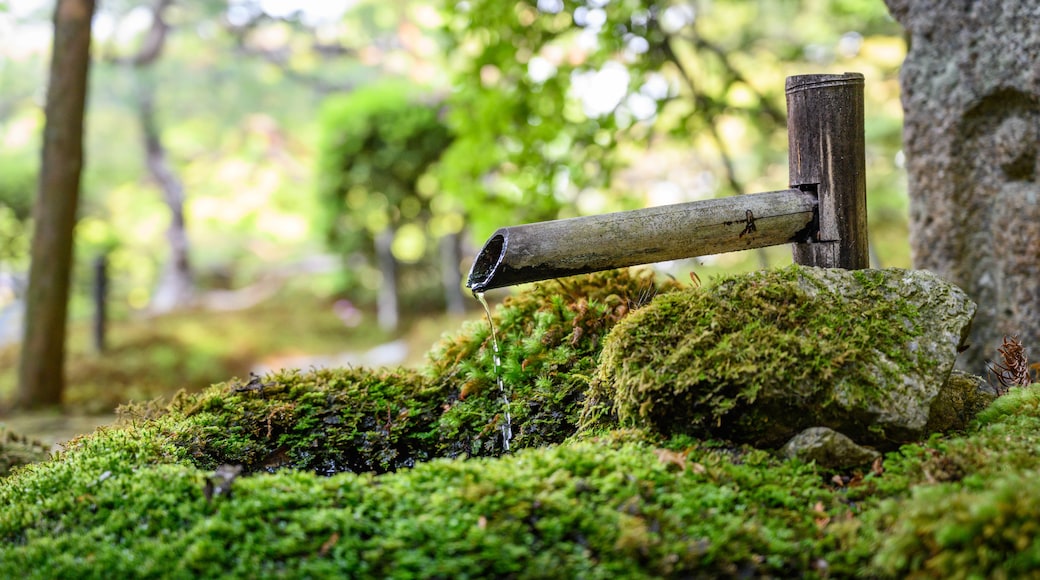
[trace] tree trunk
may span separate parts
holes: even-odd
[[[911,48],[901,72],[902,98],[905,113],[904,135],[911,202],[911,242],[914,267],[932,270],[964,289],[979,305],[969,338],[970,346],[958,363],[969,372],[985,374],[986,360],[999,360],[997,350],[1004,335],[1017,335],[1035,360],[1040,357],[1040,127],[1040,80],[1037,57],[1040,52],[1040,18],[1035,17],[1036,3],[1011,0],[968,2],[961,0],[885,0],[894,17],[908,30]]]
[[[183,185],[168,163],[166,154],[155,119],[152,86],[142,86],[140,96],[139,111],[146,152],[146,163],[150,174],[162,192],[163,198],[170,212],[171,220],[166,232],[170,252],[159,280],[149,308],[154,313],[168,312],[189,305],[194,297],[194,282],[189,259],[189,243],[184,212],[185,195]]]
[[[17,405],[23,409],[60,405],[63,397],[66,323],[72,261],[73,235],[76,219],[81,171],[83,163],[83,132],[90,58],[91,23],[95,7],[95,0],[59,0],[55,7],[53,49],[45,110],[46,123],[42,149],[42,159],[34,217],[35,223],[26,307],[25,330],[20,362]]]
[[[391,248],[395,233],[394,228],[388,228],[375,236],[375,249],[378,268],[382,275],[382,282],[378,291],[377,300],[377,319],[380,327],[384,330],[389,332],[397,329],[399,322],[399,310],[397,280],[397,263]]]
[[[465,315],[465,300],[461,290],[462,275],[460,269],[460,264],[462,260],[461,249],[461,243],[462,237],[461,233],[449,233],[442,237],[440,243],[442,282],[445,294],[446,312],[453,315]]]

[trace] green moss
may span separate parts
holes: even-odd
[[[327,474],[340,472],[391,471],[437,457],[496,456],[504,451],[501,429],[506,407],[497,388],[489,326],[478,320],[453,337],[447,338],[430,354],[428,368],[421,371],[351,369],[287,372],[217,385],[197,395],[180,395],[168,407],[172,442],[186,450],[198,467],[211,469],[225,463],[242,465],[247,471],[272,470],[287,467]],[[507,299],[493,317],[502,347],[503,381],[507,387],[513,434],[511,450],[561,443],[575,432],[586,389],[605,335],[614,324],[654,294],[677,286],[672,281],[657,285],[651,277],[623,270],[590,275],[565,286],[554,282],[534,286],[529,292]]]
[[[1015,578],[1033,576],[1040,565],[1040,495],[1033,486],[1040,472],[1029,470],[990,479],[982,489],[949,485],[918,488],[910,500],[899,504],[900,516],[883,543],[875,561],[888,574],[903,576],[912,571],[937,578],[993,577]]]
[[[1039,469],[1040,418],[1026,406],[1018,414],[1010,407],[958,437],[939,437],[886,455],[882,472],[840,478],[798,461],[783,462],[764,451],[684,436],[658,442],[645,432],[629,431],[494,458],[419,462],[414,468],[382,475],[342,473],[329,477],[286,469],[243,475],[233,481],[230,492],[206,497],[207,470],[196,468],[189,453],[169,438],[185,422],[170,413],[124,428],[103,430],[76,441],[58,459],[21,468],[0,484],[0,575],[29,570],[38,577],[78,577],[101,573],[117,576],[251,577],[336,575],[362,578],[433,576],[649,577],[692,576],[857,577],[901,577],[924,573],[944,577],[996,572],[998,564],[1025,574],[1035,562],[1035,522],[1040,516],[1040,497],[1028,484]],[[1038,399],[1039,386],[1021,390],[1018,397]]]
[[[611,325],[637,317],[641,280],[617,277],[613,291],[586,296],[547,284],[497,310],[514,405],[515,452],[500,456],[500,413],[487,332],[477,324],[441,344],[425,372],[353,369],[282,374],[219,385],[202,394],[180,396],[164,409],[145,406],[128,409],[124,424],[75,440],[54,459],[20,467],[0,482],[0,576],[57,577],[543,577],[624,578],[689,577],[868,577],[1026,575],[1037,566],[1040,495],[1028,484],[1040,470],[1040,385],[1014,390],[985,411],[959,435],[940,436],[893,451],[871,473],[831,472],[796,461],[781,461],[768,452],[687,433],[664,439],[648,428],[574,433],[588,372]],[[246,469],[223,491],[213,489],[219,463],[242,464]]]
[[[337,369],[304,373],[289,371],[255,378],[245,383],[237,381],[216,386],[196,396],[180,397],[170,407],[171,419],[178,422],[170,440],[184,448],[199,467],[212,468],[226,463],[242,465],[247,471],[272,470],[287,466],[327,474],[343,471],[387,471],[409,466],[435,455],[437,449],[436,418],[444,395],[424,384],[415,372],[406,370]]]
[[[612,332],[603,353],[598,380],[590,395],[597,405],[586,417],[586,424],[594,425],[597,418],[615,414],[625,424],[646,426],[664,433],[686,432],[699,436],[717,436],[778,446],[803,428],[818,425],[830,426],[863,443],[883,444],[889,435],[878,431],[874,415],[866,411],[850,425],[847,410],[884,403],[885,395],[879,385],[914,362],[905,347],[906,328],[897,328],[889,321],[902,320],[905,327],[915,329],[919,315],[912,304],[884,297],[885,272],[865,271],[853,273],[862,290],[858,298],[834,295],[818,281],[802,275],[803,268],[795,265],[784,269],[726,278],[709,287],[668,294],[619,323]],[[881,352],[892,364],[884,369],[863,363],[871,352]],[[841,385],[842,403],[835,406],[835,384]]]
[[[240,477],[232,483],[231,493],[205,499],[206,472],[186,464],[156,461],[155,449],[133,458],[122,452],[98,463],[86,459],[97,451],[82,443],[56,464],[40,464],[0,490],[0,501],[18,506],[0,514],[0,574],[30,571],[41,577],[80,577],[101,572],[113,576],[211,576],[232,577],[333,575],[351,577],[654,577],[670,575],[786,575],[809,569],[813,560],[827,551],[827,541],[819,542],[812,506],[819,502],[839,510],[833,494],[814,485],[819,478],[810,467],[779,463],[760,452],[748,452],[738,465],[725,453],[706,447],[676,451],[607,439],[521,452],[498,460],[432,461],[386,476],[342,474],[327,478],[291,471]],[[91,437],[97,443],[141,449],[113,430]],[[156,440],[157,431],[136,430],[137,439]],[[775,470],[770,481],[761,479],[765,469]]]
[[[606,334],[618,322],[656,296],[679,288],[675,281],[656,282],[649,271],[618,270],[534,285],[529,291],[507,298],[492,316],[501,350],[502,380],[509,399],[514,438],[510,446],[521,448],[559,443],[574,434]],[[473,321],[454,337],[443,340],[430,354],[427,374],[433,384],[455,396],[447,404],[439,424],[445,437],[459,441],[450,454],[488,455],[501,452],[501,440],[497,437],[505,412],[497,386],[491,330],[485,321]],[[473,421],[473,415],[494,418],[490,421]]]

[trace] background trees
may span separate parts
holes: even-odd
[[[628,162],[663,174],[661,152],[686,150],[685,171],[700,178],[694,187],[672,187],[671,201],[766,190],[787,185],[784,78],[795,73],[861,71],[867,76],[870,188],[876,212],[871,225],[884,234],[902,207],[892,193],[898,189],[899,112],[891,106],[898,89],[894,77],[903,53],[897,27],[881,3],[867,1],[789,2],[545,1],[507,3],[477,0],[455,4],[447,19],[448,40],[458,84],[449,101],[452,126],[458,138],[441,163],[445,191],[460,197],[470,211],[477,232],[484,233],[504,221],[530,221],[646,203],[645,194],[654,184],[644,170],[641,180],[614,181],[617,170]]]
[[[326,2],[111,0],[98,8],[87,142],[90,158],[83,177],[70,308],[74,318],[88,313],[89,263],[98,253],[109,255],[113,317],[127,320],[155,304],[166,264],[190,262],[196,305],[216,305],[243,308],[272,292],[244,293],[273,279],[308,270],[305,295],[324,304],[347,298],[367,312],[382,278],[363,260],[347,257],[341,271],[314,275],[310,266],[328,251],[364,256],[382,230],[366,217],[383,213],[382,223],[400,223],[396,247],[416,267],[407,268],[401,290],[437,286],[439,249],[459,247],[455,234],[465,232],[470,249],[499,225],[783,187],[786,180],[783,80],[788,74],[858,70],[867,75],[870,227],[882,265],[908,265],[904,195],[901,184],[897,69],[905,50],[898,26],[874,0],[635,2],[570,1],[510,2]],[[437,103],[436,116],[453,135],[439,159],[425,158],[403,193],[368,173],[367,195],[324,186],[347,173],[324,153],[320,112],[384,78],[402,79]],[[47,28],[42,12],[22,3],[0,14],[0,34],[13,40],[0,47],[0,234],[16,241],[1,248],[4,270],[20,274],[27,262],[25,182],[35,176],[42,117],[33,99],[45,81],[40,62],[46,51],[28,41]],[[760,255],[733,254],[672,267],[737,271],[791,260],[783,248]],[[184,195],[180,212],[156,190],[155,174],[172,176]],[[422,290],[403,299],[405,313],[443,304]],[[403,115],[378,129],[397,136],[415,119]],[[443,253],[456,282],[468,263],[449,252]],[[382,138],[380,154],[389,159],[405,154],[393,139]],[[356,120],[343,108],[335,122],[357,127],[368,113],[360,106]],[[0,323],[15,291],[9,283],[0,289]],[[164,233],[181,229],[183,244]],[[339,224],[329,246],[328,224]]]
[[[451,220],[449,206],[434,201],[442,194],[432,180],[423,178],[453,138],[441,119],[440,105],[413,83],[383,81],[354,91],[349,95],[327,99],[321,112],[322,140],[319,164],[319,191],[325,209],[329,240],[345,257],[354,288],[376,287],[379,322],[385,328],[394,329],[398,322],[398,262],[413,264],[421,262],[429,246],[436,247],[436,240],[429,231],[430,226],[440,237],[458,234],[462,227],[461,219]],[[349,259],[356,254],[366,257],[378,266],[378,272],[372,272],[367,263]],[[457,276],[451,294],[459,295],[458,255],[451,265]],[[419,284],[420,291],[439,290],[439,278],[433,275],[433,284]],[[365,275],[377,278],[375,284],[363,279]]]

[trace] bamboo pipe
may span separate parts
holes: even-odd
[[[814,240],[816,232],[818,200],[813,192],[791,189],[663,206],[601,215],[557,220],[500,228],[492,234],[474,261],[468,276],[467,287],[476,292],[524,283],[650,263]]]

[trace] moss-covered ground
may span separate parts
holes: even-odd
[[[1040,565],[1040,494],[1029,483],[1040,469],[1040,385],[1015,389],[988,408],[964,432],[940,435],[886,454],[882,461],[846,472],[832,472],[734,443],[621,429],[606,422],[587,432],[577,429],[604,334],[652,294],[673,288],[623,273],[542,285],[503,304],[496,312],[514,433],[509,453],[502,448],[503,413],[487,328],[474,323],[433,351],[426,367],[418,371],[357,369],[279,374],[235,380],[161,404],[125,408],[123,424],[79,438],[53,459],[20,467],[0,480],[0,576],[57,577],[572,577],[605,578],[676,577],[1025,577]]]

